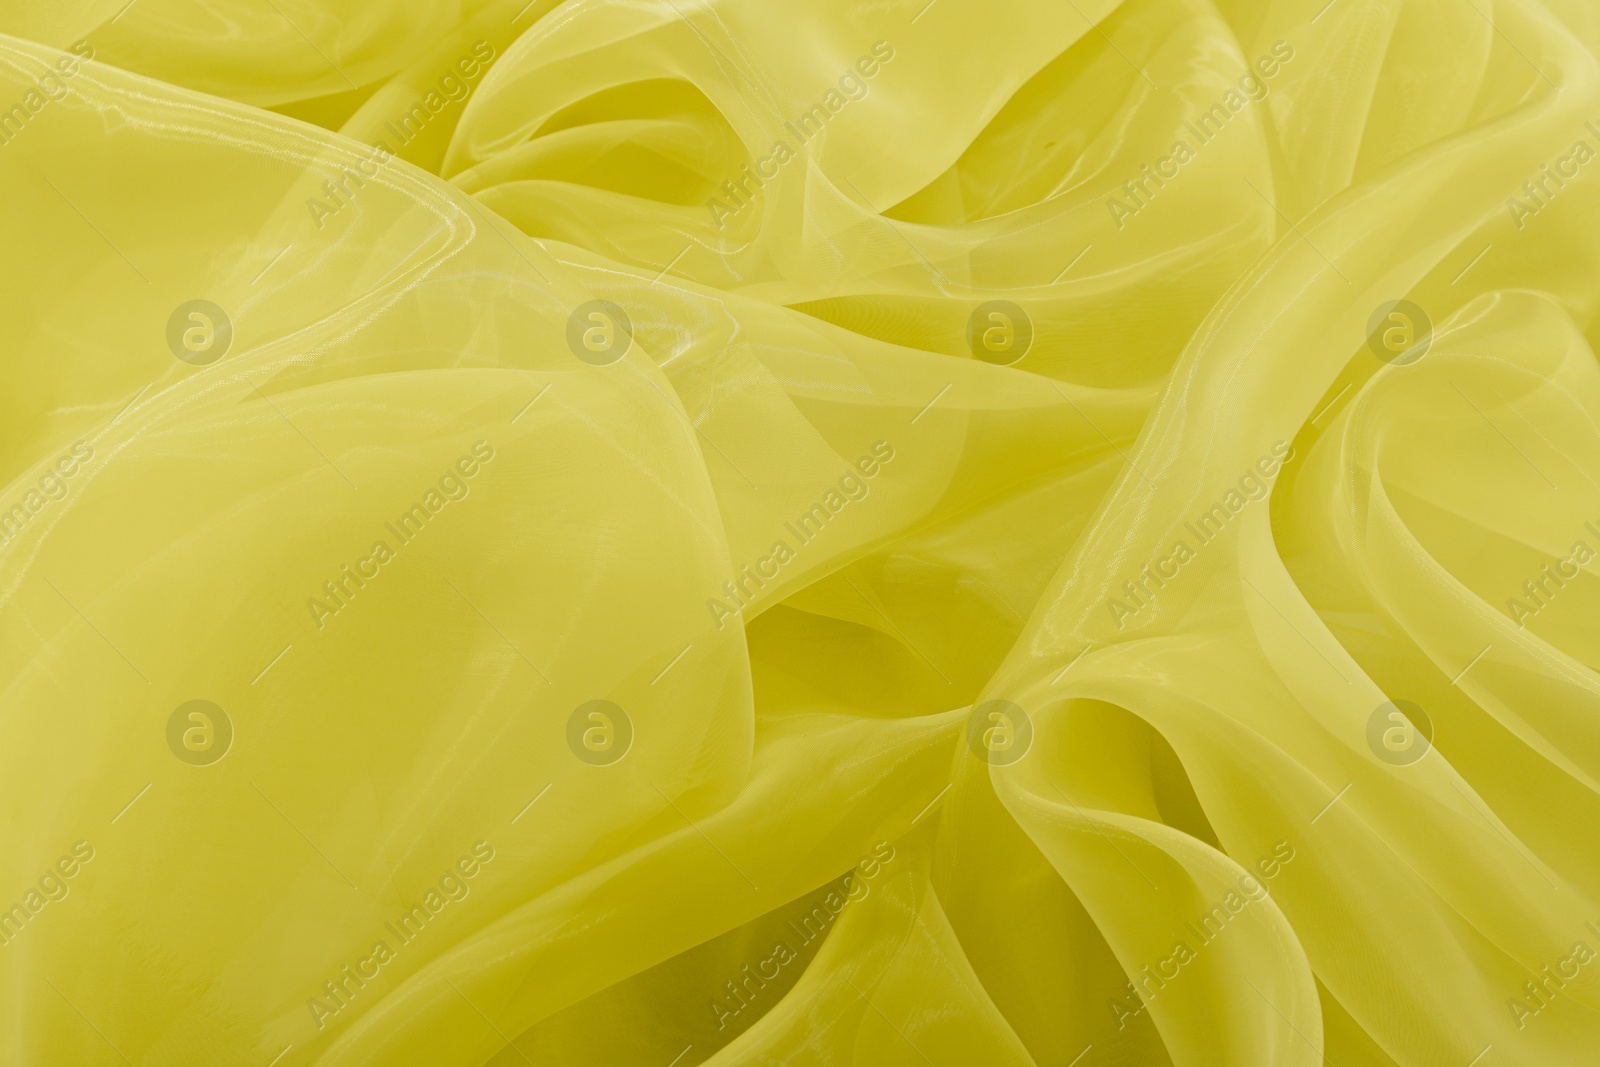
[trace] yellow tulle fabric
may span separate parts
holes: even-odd
[[[1062,1067],[1578,1067],[1600,1057],[1600,205],[1600,12],[1587,0],[647,0],[93,0],[0,8],[0,272],[8,310],[0,372],[0,1065]]]

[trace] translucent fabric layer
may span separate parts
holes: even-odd
[[[947,1067],[1581,1067],[1600,1041],[1600,176],[1600,15],[1581,0],[818,0],[415,0],[380,6],[329,0],[0,6],[0,275],[11,311],[0,370],[0,1065]]]

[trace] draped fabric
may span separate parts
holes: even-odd
[[[402,0],[85,0],[0,7],[0,272],[8,310],[0,374],[0,1065],[1062,1067],[1544,1067],[1593,1063],[1600,1034],[1600,261],[1600,16],[1586,0],[816,0]]]

